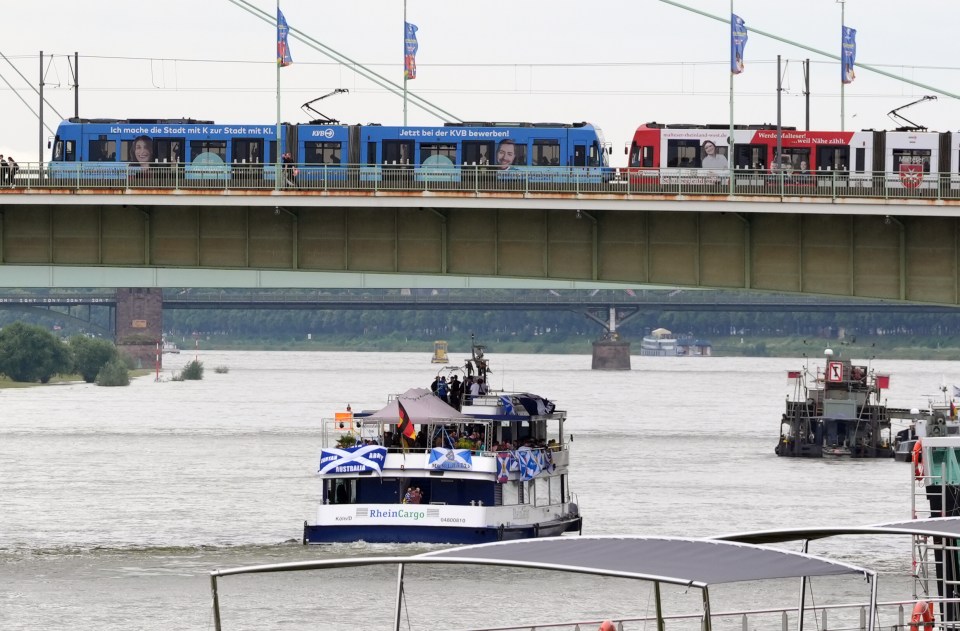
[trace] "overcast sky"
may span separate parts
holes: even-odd
[[[726,124],[729,120],[729,25],[657,0],[614,0],[588,5],[580,0],[407,0],[408,19],[419,27],[418,77],[408,87],[464,120],[594,122],[614,147],[613,164],[624,164],[623,148],[637,125],[647,121]],[[39,72],[38,51],[56,55],[46,63],[46,96],[60,116],[48,108],[44,119],[51,128],[75,111],[67,56],[80,53],[80,115],[84,117],[149,118],[193,117],[224,123],[273,123],[276,119],[275,29],[227,0],[40,0],[5,3],[0,28],[0,50],[12,64],[0,59],[0,154],[13,155],[22,163],[38,160],[37,96],[13,67],[36,86]],[[838,61],[759,35],[754,28],[839,55],[841,5],[833,0],[735,0],[735,10],[751,30],[745,53],[746,71],[736,78],[735,119],[738,124],[776,122],[776,56],[784,58],[783,124],[804,128],[803,59],[811,58],[811,129],[840,129],[840,74]],[[952,93],[960,94],[960,45],[956,31],[960,16],[959,0],[847,0],[846,24],[858,29],[856,60]],[[402,83],[403,0],[285,0],[280,4],[290,26]],[[281,70],[283,121],[308,122],[300,104],[342,87],[351,91],[316,103],[316,109],[345,123],[402,124],[403,101],[293,38],[291,42],[294,65]],[[858,68],[855,82],[846,88],[846,130],[894,128],[886,112],[933,92]],[[939,131],[960,131],[960,101],[942,96],[903,111],[905,117]],[[677,0],[697,9],[728,19],[728,0]],[[442,121],[411,106],[408,123],[432,125]],[[276,2],[249,1],[273,15]]]

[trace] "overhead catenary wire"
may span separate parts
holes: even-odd
[[[877,66],[857,62],[856,67],[891,78],[956,99],[960,99],[960,95],[926,84],[890,73]],[[841,60],[839,55],[827,52],[753,27],[749,27],[749,32],[794,46],[836,60]],[[658,1],[701,15],[725,23],[729,23],[729,19],[721,16],[717,16],[672,0],[660,0]]]
[[[289,26],[289,33],[296,39],[325,55],[349,67],[358,74],[399,96],[403,96],[403,88],[399,85],[356,61],[329,47],[296,28]],[[409,91],[408,95],[413,105],[446,122],[463,122],[460,118],[419,96]],[[227,0],[233,4],[269,24],[274,24],[274,18],[268,13],[244,0]]]

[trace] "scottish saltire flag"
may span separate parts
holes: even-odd
[[[369,471],[382,471],[387,452],[386,448],[376,445],[361,445],[351,448],[334,448],[321,450],[319,474],[335,473],[333,474]]]
[[[841,59],[842,83],[849,84],[853,82],[855,78],[854,70],[856,54],[856,31],[857,30],[843,25],[842,34]]]
[[[277,62],[280,67],[286,67],[293,63],[288,44],[288,36],[289,28],[283,14],[278,7],[277,16]]]
[[[505,395],[501,395],[500,399],[503,409],[504,415],[515,415],[516,413],[510,397]]]
[[[409,80],[416,79],[416,66],[415,57],[418,50],[418,46],[417,35],[418,27],[411,23],[405,21],[404,48],[404,78]]]
[[[517,454],[519,461],[521,480],[528,481],[533,479],[542,472],[542,468],[540,462],[540,454],[528,449],[517,450]]]
[[[468,470],[472,469],[472,458],[470,450],[466,449],[456,449],[432,448],[428,456],[427,466],[432,469],[453,470]]]
[[[731,50],[730,54],[731,72],[736,75],[742,73],[744,68],[744,51],[745,45],[748,39],[748,34],[744,20],[735,14],[731,14],[731,37],[730,46]]]
[[[542,471],[548,472],[552,472],[555,468],[553,461],[551,452],[548,450],[543,450],[538,452],[540,457],[539,461]]]
[[[514,459],[511,453],[507,452],[497,453],[497,482],[502,484],[507,482],[509,479],[509,473],[512,462]]]

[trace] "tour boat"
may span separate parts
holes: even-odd
[[[323,483],[315,521],[304,523],[303,542],[309,544],[361,541],[383,543],[475,543],[553,536],[581,530],[581,517],[569,484],[569,445],[564,436],[565,413],[544,397],[524,392],[489,391],[472,396],[466,391],[458,411],[427,388],[414,388],[393,397],[381,411],[339,414],[335,420],[323,422],[319,475]],[[464,380],[477,379],[487,383],[488,363],[482,346],[474,345],[471,359],[465,363]]]

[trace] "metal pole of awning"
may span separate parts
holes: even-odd
[[[398,566],[397,589],[397,593],[395,615],[395,625],[394,627],[395,631],[400,631],[401,617],[401,611],[403,595],[403,586],[404,564],[399,562]]]

